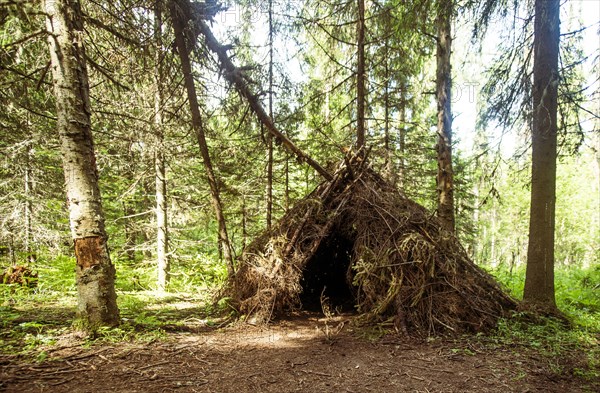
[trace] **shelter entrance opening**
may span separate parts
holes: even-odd
[[[301,282],[303,290],[300,296],[303,309],[311,311],[321,311],[324,303],[333,310],[346,312],[354,310],[355,292],[351,283],[352,277],[350,270],[353,241],[344,236],[335,233],[335,228],[329,237],[322,241],[313,257],[306,264]]]

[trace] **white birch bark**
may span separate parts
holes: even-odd
[[[156,139],[155,152],[155,185],[156,207],[157,235],[157,289],[161,292],[165,292],[169,279],[168,238],[167,209],[167,194],[166,171],[164,152],[164,138],[162,108],[163,104],[162,86],[163,80],[163,76],[161,63],[162,51],[162,5],[160,0],[157,0],[155,6],[155,42],[156,48],[155,63],[155,109],[154,122]]]
[[[76,274],[78,293],[78,314],[84,324],[90,329],[100,325],[118,325],[119,317],[114,286],[115,270],[110,260],[104,223],[104,217],[98,184],[98,177],[91,131],[89,89],[83,42],[83,27],[81,7],[78,0],[43,0],[47,29],[49,33],[48,40],[57,113],[57,123],[70,219],[70,226],[75,249],[76,261]]]

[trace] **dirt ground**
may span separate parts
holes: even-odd
[[[518,346],[500,346],[473,339],[440,339],[425,341],[391,335],[373,341],[364,338],[344,316],[327,321],[311,314],[304,314],[266,327],[243,325],[203,331],[170,333],[167,340],[148,344],[124,343],[83,348],[73,339],[72,345],[62,345],[49,352],[51,360],[35,364],[12,356],[0,356],[0,392],[70,392],[138,392],[142,393],[169,392],[259,393],[266,392],[346,392],[350,393],[369,392],[600,392],[600,381],[581,380],[574,372],[584,354],[551,358]]]

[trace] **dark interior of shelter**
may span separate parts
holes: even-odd
[[[333,230],[329,237],[321,242],[315,254],[306,264],[301,281],[303,290],[300,296],[303,310],[322,312],[322,298],[331,307],[331,311],[349,312],[354,310],[355,298],[355,292],[351,282],[351,274],[349,274],[353,241],[347,237],[340,234]]]

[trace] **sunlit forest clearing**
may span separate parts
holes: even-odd
[[[594,0],[408,0],[210,1],[180,0],[0,0],[0,392],[406,392],[600,392],[600,8]]]

